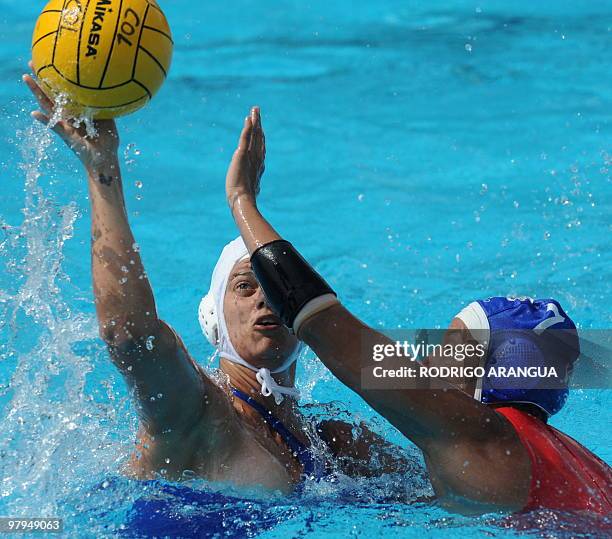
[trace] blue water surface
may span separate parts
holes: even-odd
[[[173,66],[163,90],[145,110],[119,121],[124,179],[129,215],[162,316],[180,333],[194,357],[206,365],[212,352],[200,333],[196,310],[222,246],[237,235],[224,200],[224,176],[244,117],[251,105],[261,105],[268,142],[268,161],[261,198],[263,213],[320,269],[349,308],[373,326],[383,328],[444,327],[461,307],[479,297],[511,294],[558,298],[581,328],[609,328],[612,322],[611,222],[612,208],[612,1],[581,2],[358,0],[196,2],[160,0],[172,27],[176,45]],[[89,261],[89,213],[85,178],[73,155],[28,117],[34,103],[19,80],[27,64],[32,28],[44,2],[0,0],[0,164],[2,175],[0,229],[0,516],[63,516],[69,536],[132,536],[150,525],[171,536],[176,522],[183,534],[239,537],[458,536],[577,536],[602,524],[546,511],[521,518],[496,515],[474,519],[455,516],[430,503],[401,503],[397,494],[413,500],[428,490],[417,470],[380,482],[340,482],[287,498],[218,491],[217,486],[201,484],[182,490],[162,482],[142,484],[121,478],[120,469],[133,444],[136,422],[125,387],[97,337]],[[612,398],[608,390],[579,390],[551,422],[612,463],[610,433]],[[330,375],[310,354],[299,367],[305,401],[334,402],[377,424],[377,429],[418,459],[415,449]],[[162,522],[141,522],[137,507],[153,499]]]

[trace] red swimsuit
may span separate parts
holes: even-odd
[[[496,410],[511,422],[531,458],[531,486],[526,510],[541,508],[575,511],[586,511],[612,516],[612,468],[573,439],[525,412],[509,407],[504,407]]]

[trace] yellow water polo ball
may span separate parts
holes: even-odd
[[[37,21],[33,36],[32,57],[35,73],[45,90],[55,97],[63,94],[68,98],[65,107],[70,114],[87,116],[98,119],[108,119],[134,112],[149,102],[163,84],[170,67],[173,49],[172,35],[166,18],[155,0],[51,0],[45,7]]]

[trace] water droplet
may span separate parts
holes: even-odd
[[[165,461],[166,464],[168,464],[172,461],[171,460],[170,458],[166,458]]]
[[[139,181],[137,181],[136,180],[135,185],[138,189],[142,189],[143,187],[143,182]]]
[[[546,240],[550,239],[551,235],[550,232],[546,231],[544,233],[544,240]]]
[[[149,336],[147,339],[145,344],[148,351],[152,351],[154,348],[154,344],[155,336]]]

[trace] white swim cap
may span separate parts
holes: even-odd
[[[262,386],[261,391],[264,396],[274,396],[276,403],[282,402],[284,394],[299,397],[298,389],[278,386],[270,374],[285,372],[297,359],[302,349],[302,344],[298,343],[295,349],[280,367],[271,371],[265,368],[257,368],[250,364],[238,355],[230,339],[226,324],[223,307],[225,294],[230,274],[236,263],[249,257],[247,248],[240,236],[225,246],[213,271],[209,292],[201,301],[198,312],[200,325],[204,334],[209,342],[216,347],[220,357],[241,365],[257,373],[257,379]]]

